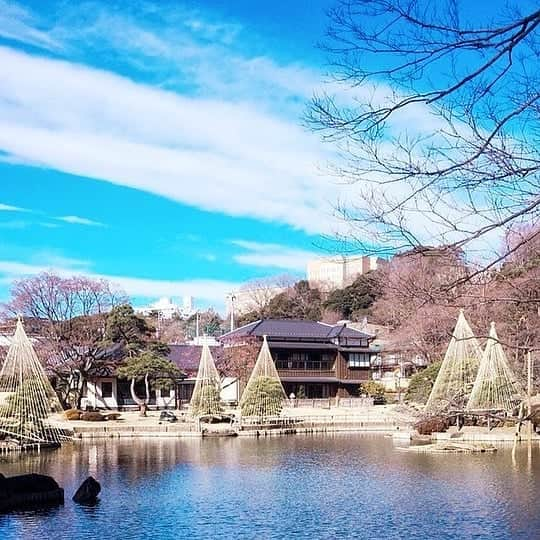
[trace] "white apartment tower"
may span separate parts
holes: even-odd
[[[372,270],[377,269],[379,259],[375,256],[337,256],[333,257],[314,259],[307,262],[307,279],[311,286],[315,286],[327,290],[346,287],[352,283],[358,275],[364,274]]]

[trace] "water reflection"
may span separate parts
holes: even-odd
[[[5,540],[43,538],[77,538],[191,538],[344,538],[359,537],[382,538],[535,538],[540,527],[540,517],[536,509],[540,493],[539,475],[540,453],[538,446],[518,447],[513,461],[511,446],[491,455],[433,455],[401,452],[394,448],[391,440],[378,436],[335,435],[258,439],[187,439],[107,440],[81,443],[58,451],[23,457],[20,461],[0,463],[0,471],[7,475],[33,471],[53,475],[66,490],[66,502],[63,507],[36,512],[26,512],[0,517],[0,537]],[[70,499],[80,483],[90,473],[102,483],[101,503],[93,507],[76,506]]]

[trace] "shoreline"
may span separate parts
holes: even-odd
[[[80,440],[112,438],[150,438],[154,437],[171,438],[187,438],[227,437],[233,434],[223,429],[218,429],[209,433],[194,429],[185,429],[185,426],[177,425],[169,425],[167,426],[102,426],[74,427],[74,441]],[[360,422],[356,424],[349,421],[347,424],[335,423],[326,423],[306,425],[288,426],[273,428],[266,428],[240,429],[234,431],[234,436],[243,437],[258,437],[290,435],[308,433],[334,433],[338,432],[359,433],[377,433],[391,435],[398,432],[410,430],[410,426],[403,424],[372,423]]]
[[[387,435],[406,444],[415,444],[419,437],[413,427],[417,419],[413,411],[405,410],[394,405],[387,406],[373,406],[355,410],[339,408],[328,410],[287,408],[274,424],[261,424],[253,420],[245,419],[232,425],[228,424],[212,423],[200,425],[195,421],[189,421],[188,417],[180,411],[174,411],[180,421],[173,423],[160,422],[158,413],[154,411],[144,418],[133,412],[122,412],[122,419],[105,422],[97,422],[68,421],[58,418],[57,425],[62,428],[72,430],[74,434],[74,441],[98,439],[185,438],[230,437],[272,437],[298,434],[367,433]],[[496,427],[492,428],[465,426],[458,431],[454,425],[445,432],[432,434],[430,438],[433,442],[455,441],[472,442],[514,442],[516,438],[516,427]],[[528,442],[528,431],[525,427],[517,436],[518,441]],[[540,435],[533,433],[531,440],[537,444],[540,440]]]

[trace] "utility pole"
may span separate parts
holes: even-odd
[[[236,299],[234,292],[230,292],[227,296],[230,302],[230,331],[232,332],[234,329],[234,302]]]

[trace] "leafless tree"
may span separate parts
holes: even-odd
[[[21,315],[30,320],[35,330],[41,336],[40,345],[42,355],[46,360],[47,367],[57,379],[57,387],[61,392],[60,396],[65,403],[70,400],[79,405],[82,391],[89,375],[95,370],[105,366],[110,357],[104,349],[103,339],[106,315],[114,305],[126,302],[123,292],[114,289],[107,280],[97,280],[81,276],[67,278],[49,273],[45,273],[16,281],[13,285],[9,302],[4,305],[4,310],[13,315]]]
[[[261,319],[267,315],[267,310],[272,299],[277,295],[291,288],[298,279],[286,274],[281,275],[251,280],[241,287],[239,292],[242,297],[242,312],[253,312],[254,316]],[[237,293],[237,300],[239,295]]]
[[[480,249],[483,255],[481,270],[493,268],[519,246],[500,252],[498,243],[507,229],[539,220],[540,210],[540,102],[539,37],[540,11],[536,2],[513,0],[499,12],[458,0],[341,0],[329,13],[330,25],[324,47],[329,56],[332,92],[314,97],[307,115],[308,123],[333,145],[337,155],[332,172],[348,186],[338,212],[354,228],[349,232],[366,252],[377,245],[387,251],[404,250],[429,244],[465,249],[469,255]]]
[[[243,389],[248,380],[257,358],[261,345],[257,338],[252,337],[230,338],[224,342],[223,353],[217,364],[218,369],[223,373],[227,375],[232,375],[238,379],[241,387]]]
[[[536,227],[529,226],[509,232],[504,243],[513,255],[507,257],[501,268],[482,273],[469,280],[462,279],[470,273],[462,253],[441,249],[424,250],[394,257],[382,270],[382,293],[373,306],[373,318],[391,330],[389,338],[390,344],[402,352],[420,354],[431,361],[441,360],[450,338],[459,308],[464,308],[467,317],[481,343],[485,341],[491,321],[496,321],[499,338],[518,374],[526,368],[526,353],[531,351],[536,362],[540,360],[539,308],[540,304],[540,237],[536,235]],[[452,288],[447,287],[450,282],[455,283]]]

